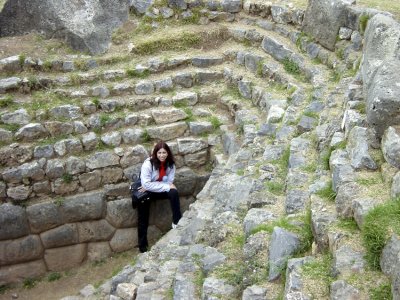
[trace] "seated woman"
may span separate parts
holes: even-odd
[[[144,162],[141,168],[141,182],[142,186],[139,189],[140,192],[149,191],[151,200],[156,199],[165,198],[169,199],[172,211],[172,228],[175,228],[182,215],[181,212],[178,191],[173,183],[176,169],[173,155],[168,145],[165,142],[161,141],[155,145],[150,158],[147,158]],[[146,201],[142,203],[138,202],[138,240],[140,253],[146,252],[148,247],[147,232],[149,221],[149,217],[150,201]]]

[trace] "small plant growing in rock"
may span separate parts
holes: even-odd
[[[320,197],[329,201],[334,201],[336,197],[336,193],[333,191],[332,186],[332,181],[330,181],[327,186],[323,188],[316,192],[316,196],[317,195]]]
[[[223,123],[219,120],[217,116],[210,116],[208,120],[209,120],[209,121],[212,125],[213,129],[215,130],[219,129],[219,128]]]
[[[365,31],[367,26],[368,20],[369,22],[370,16],[368,15],[363,15],[359,17],[359,24],[360,32],[363,34]]]
[[[367,250],[366,259],[369,265],[372,269],[379,270],[380,268],[380,257],[383,249],[391,234],[393,233],[400,234],[400,197],[391,201],[388,201],[381,205],[376,206],[375,208],[368,212],[364,220],[362,232],[362,237],[364,246]]]
[[[107,114],[101,114],[100,117],[100,126],[103,127],[111,120],[111,117]]]
[[[95,105],[97,109],[100,108],[100,102],[98,97],[94,97],[91,102]]]
[[[187,107],[183,109],[184,111],[187,115],[186,119],[185,117],[185,122],[191,122],[195,120],[195,117],[194,117],[192,109],[188,107]]]
[[[390,284],[382,284],[374,288],[371,288],[369,292],[370,300],[389,300],[393,299],[392,291],[391,286]]]
[[[72,182],[73,178],[74,177],[70,174],[68,173],[64,173],[66,174],[63,174],[62,179],[64,183],[68,183],[68,184]]]
[[[47,280],[50,282],[56,281],[60,279],[63,276],[58,272],[54,272],[50,273],[47,277]]]
[[[47,60],[45,61],[44,61],[43,65],[43,69],[46,71],[50,71],[52,68],[52,62],[48,60]]]
[[[148,142],[152,139],[151,138],[147,130],[145,129],[142,135],[142,139],[144,142]]]
[[[282,65],[283,64],[285,71],[286,71],[290,74],[295,75],[300,75],[300,69],[298,64],[294,61],[287,57],[282,61]]]
[[[14,103],[14,100],[12,96],[10,95],[6,95],[5,97],[1,98],[0,99],[0,108],[3,108],[8,107]]]
[[[37,280],[36,280],[32,278],[28,278],[23,281],[23,287],[29,289],[33,288],[37,284]]]
[[[25,62],[26,56],[25,54],[20,54],[19,57],[18,56],[20,66],[23,67]]]
[[[128,69],[127,68],[126,73],[129,77],[136,78],[146,78],[150,75],[150,71],[146,69],[147,70],[139,71],[135,69]]]

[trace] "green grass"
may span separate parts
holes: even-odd
[[[280,196],[278,195],[283,195],[285,190],[285,185],[283,182],[277,181],[269,181],[265,183],[265,185],[268,191],[275,195]]]
[[[377,173],[376,175],[371,177],[365,178],[357,178],[356,182],[361,185],[364,186],[369,186],[383,183],[383,179],[381,173]]]
[[[295,218],[295,220],[299,221],[303,224],[299,226],[294,225],[288,217],[283,217],[267,224],[262,224],[254,228],[251,232],[251,235],[261,231],[265,231],[272,234],[274,227],[279,227],[284,229],[290,232],[292,232],[298,235],[300,239],[300,246],[296,254],[298,256],[304,254],[310,250],[313,240],[313,236],[311,226],[311,213],[310,209],[307,209],[306,213]]]
[[[5,285],[0,285],[0,295],[5,293],[9,288],[9,286]]]
[[[195,117],[194,117],[192,109],[188,107],[187,107],[183,109],[184,111],[187,115],[186,119],[185,117],[185,122],[191,122],[195,121]]]
[[[391,300],[394,298],[393,297],[390,284],[383,284],[379,286],[374,288],[371,288],[369,292],[370,300]]]
[[[316,119],[318,120],[319,118],[319,114],[315,112],[310,111],[306,111],[302,114],[305,116]]]
[[[236,171],[236,174],[239,176],[243,176],[244,174],[244,170],[242,169],[240,169]]]
[[[217,118],[219,117],[214,116],[210,116],[208,119],[210,123],[211,123],[214,130],[220,129],[219,128],[223,123]]]
[[[285,71],[286,71],[290,74],[295,75],[300,75],[300,69],[298,64],[294,61],[287,57],[282,61],[282,65],[283,64]]]
[[[142,138],[144,142],[148,142],[152,139],[151,138],[147,130],[145,129],[142,135]]]
[[[57,206],[62,206],[65,200],[64,198],[59,196],[60,197],[55,198],[53,201],[53,203]]]
[[[325,296],[329,296],[329,291],[331,283],[336,280],[335,279],[331,271],[332,263],[333,259],[331,253],[327,253],[318,257],[314,260],[304,264],[301,269],[301,275],[307,282],[311,281],[312,285],[310,287],[313,291],[309,291],[313,296],[313,299],[317,299]],[[316,294],[318,295],[314,295],[314,291]]]
[[[18,131],[20,129],[20,125],[18,124],[0,124],[0,127],[6,130],[10,131],[14,133]]]
[[[368,22],[370,18],[370,16],[368,15],[361,15],[359,18],[359,22],[360,32],[363,34],[365,32]]]
[[[109,115],[110,114],[102,113],[100,116],[100,126],[103,127],[112,119]]]
[[[317,194],[315,195],[319,195],[318,196],[329,201],[334,201],[336,197],[336,193],[333,191],[332,186],[332,181],[330,181],[328,185],[324,188],[315,193]]]
[[[391,201],[388,201],[381,205],[379,205],[370,211],[365,218],[362,230],[362,235],[363,243],[367,251],[366,259],[370,267],[379,271],[380,267],[379,263],[380,261],[380,256],[385,245],[392,233],[400,234],[400,198],[396,199]]]
[[[54,272],[50,273],[47,277],[47,280],[50,282],[56,281],[60,279],[63,276],[58,272]]]
[[[312,162],[310,163],[305,166],[301,168],[302,170],[308,173],[314,173],[317,169],[317,164],[316,162]]]
[[[203,40],[201,34],[197,33],[191,33],[185,32],[172,37],[163,37],[156,39],[151,40],[151,39],[145,41],[137,44],[135,49],[135,53],[142,55],[150,55],[162,51],[180,51],[185,50],[192,47],[198,46]]]
[[[23,281],[23,287],[27,289],[30,289],[36,286],[37,282],[37,280],[32,278],[28,278]]]
[[[148,78],[146,77],[150,76],[150,71],[146,69],[142,71],[139,71],[135,69],[128,69],[127,68],[126,73],[129,77],[136,78]]]
[[[9,95],[7,95],[3,98],[0,98],[0,108],[3,108],[11,106],[14,102],[14,100],[13,96]]]
[[[66,173],[62,175],[62,179],[64,183],[68,183],[68,184],[72,182],[73,178],[74,177],[70,174]]]
[[[322,167],[324,170],[328,170],[330,169],[329,162],[333,149],[334,148],[328,148],[330,149],[325,149],[321,154],[320,160],[321,160]]]
[[[359,232],[359,230],[358,226],[356,222],[353,218],[349,218],[347,219],[339,219],[339,220],[336,225],[337,227],[346,231],[353,234],[357,232]]]

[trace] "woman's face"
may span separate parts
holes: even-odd
[[[166,159],[168,155],[167,151],[163,148],[162,148],[158,150],[157,153],[157,157],[159,161],[164,162]]]

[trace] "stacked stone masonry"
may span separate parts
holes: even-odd
[[[188,209],[176,229],[171,230],[132,266],[128,266],[97,289],[89,286],[76,298],[84,299],[89,289],[92,296],[107,299],[131,299],[164,298],[172,292],[175,299],[276,299],[280,289],[285,299],[368,299],[369,288],[354,281],[354,277],[365,279],[365,285],[389,284],[394,299],[399,299],[399,237],[394,233],[383,250],[380,262],[382,273],[371,273],[364,258],[366,250],[360,242],[360,231],[369,211],[383,202],[400,196],[398,91],[394,75],[398,61],[397,52],[398,23],[385,13],[337,1],[310,1],[307,10],[297,9],[291,5],[237,0],[210,1],[199,7],[200,3],[168,0],[168,7],[138,0],[130,2],[132,11],[157,23],[161,19],[174,18],[185,21],[198,16],[198,25],[222,24],[218,35],[223,49],[214,55],[178,56],[164,60],[154,56],[135,65],[133,73],[150,75],[148,80],[131,80],[128,71],[119,69],[97,72],[98,68],[111,64],[105,59],[94,60],[89,57],[65,60],[59,59],[46,63],[34,58],[9,57],[0,61],[0,67],[8,74],[0,79],[0,93],[31,92],[45,88],[54,89],[60,95],[80,99],[83,105],[70,104],[39,112],[32,118],[22,110],[1,114],[2,123],[17,122],[22,127],[15,133],[4,129],[0,132],[10,143],[16,139],[19,143],[3,147],[1,194],[2,199],[21,203],[44,196],[54,198],[49,202],[33,204],[25,208],[8,203],[0,206],[0,221],[14,226],[0,227],[1,267],[0,280],[11,282],[78,265],[85,259],[93,260],[134,247],[136,214],[131,209],[127,192],[128,180],[148,154],[142,140],[144,132],[153,140],[161,138],[170,140],[178,163],[178,188],[184,196],[183,206]],[[233,234],[245,240],[236,256],[246,264],[235,269],[237,275],[247,271],[239,285],[219,275],[219,269],[232,263],[224,248]],[[322,253],[328,251],[332,256],[327,273],[336,278],[329,287],[317,282],[310,285],[303,268],[316,263],[324,265]],[[214,134],[211,121],[187,121],[188,111],[179,107],[183,103],[200,116],[211,116],[206,107],[223,108],[221,132]],[[161,212],[166,209],[165,202],[156,202],[152,218],[151,235],[155,238],[169,229],[170,223]],[[290,258],[303,249],[300,231],[306,227],[309,213],[313,244],[303,257]],[[28,146],[35,139],[60,135],[64,130],[74,136],[48,146]],[[49,71],[75,74],[38,76],[37,85],[15,73],[29,68],[43,73]],[[366,191],[362,182],[379,175],[386,190],[379,195]],[[100,113],[114,114],[122,109],[130,111],[129,116],[102,123]],[[192,171],[204,166],[211,159],[215,168],[211,174],[201,176]],[[350,232],[340,226],[343,219],[354,220],[359,229]],[[330,187],[334,201],[328,201],[320,193]],[[70,265],[60,265],[59,255],[69,255]],[[100,141],[114,150],[97,151],[96,146]],[[365,29],[360,28],[360,19],[366,15],[370,18]],[[226,49],[222,45],[233,41],[241,46]],[[282,269],[286,267],[286,282],[281,290]],[[258,229],[267,224],[275,224],[271,232]],[[263,281],[252,281],[258,274],[267,274]],[[224,88],[233,89],[236,94],[218,92]],[[137,55],[135,45],[128,45],[132,55]],[[283,218],[290,223],[289,229],[279,222]],[[98,98],[97,104],[86,99],[93,96]],[[383,153],[384,162],[379,161],[377,153]],[[278,163],[287,159],[287,167]],[[112,84],[97,83],[108,79]],[[340,78],[332,84],[332,77]],[[167,94],[177,89],[176,95]]]

